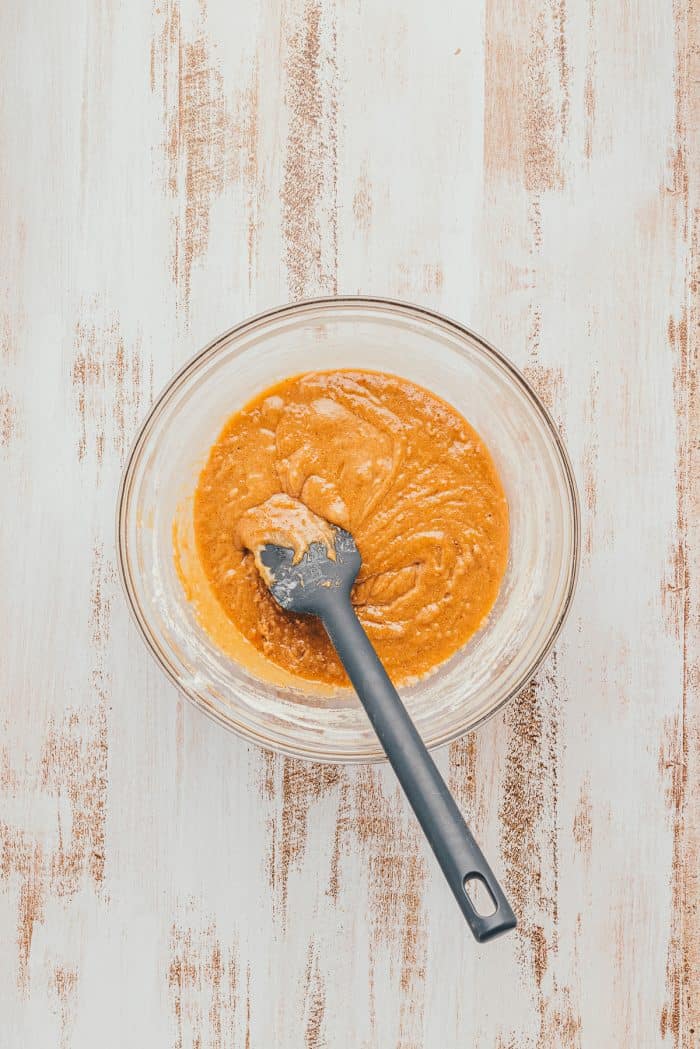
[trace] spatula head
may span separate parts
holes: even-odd
[[[294,553],[292,549],[269,543],[261,549],[260,558],[270,573],[272,581],[268,583],[271,592],[278,604],[286,610],[298,613],[320,614],[330,601],[347,598],[361,566],[361,557],[351,533],[335,527],[334,559],[325,544],[318,542],[311,543],[299,562],[294,565]]]

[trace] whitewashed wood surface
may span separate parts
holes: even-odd
[[[0,938],[0,1046],[288,1049],[688,1048],[700,1044],[698,573],[699,488],[698,263],[700,28],[692,0],[156,0],[5,0],[0,6]],[[130,620],[115,577],[115,493],[128,444],[155,394],[192,352],[243,317],[287,300],[335,291],[395,296],[438,308],[472,326],[510,355],[549,403],[572,454],[582,494],[584,549],[578,598],[555,652],[530,688],[482,730],[440,754],[440,762],[519,911],[519,932],[482,948],[473,943],[385,768],[322,768],[269,756],[220,730],[182,700],[152,663]]]

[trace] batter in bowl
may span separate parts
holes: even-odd
[[[252,551],[264,525],[288,537],[297,554],[314,538],[323,539],[324,521],[345,528],[354,536],[364,562],[352,596],[358,615],[394,683],[401,684],[420,677],[454,654],[480,627],[496,600],[508,557],[508,507],[501,483],[487,448],[465,419],[446,402],[414,383],[392,375],[357,369],[307,373],[287,379],[262,393],[227,421],[202,470],[194,499],[194,530],[199,561],[220,607],[242,635],[272,663],[303,679],[335,685],[348,684],[344,671],[318,619],[288,615],[275,602],[259,575]]]

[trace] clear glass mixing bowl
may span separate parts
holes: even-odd
[[[425,309],[393,301],[350,297],[308,301],[274,310],[241,323],[204,349],[175,376],[154,405],[134,444],[125,469],[118,501],[118,546],[120,573],[131,610],[148,646],[170,679],[199,707],[226,727],[263,746],[303,758],[337,762],[377,761],[384,755],[355,695],[347,689],[326,697],[290,684],[264,680],[225,654],[203,631],[185,594],[174,563],[172,533],[174,516],[194,490],[200,469],[226,418],[258,392],[289,375],[309,370],[353,367],[392,372],[427,387],[454,405],[480,433],[492,453],[510,502],[510,559],[497,603],[483,628],[455,655],[424,680],[402,690],[404,701],[428,747],[441,746],[480,724],[527,683],[557,637],[573,595],[579,559],[579,508],[570,461],[547,411],[518,371],[497,351],[465,327]]]

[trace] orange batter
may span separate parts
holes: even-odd
[[[273,663],[302,678],[335,685],[348,681],[319,620],[288,614],[278,607],[259,575],[250,546],[256,509],[273,496],[274,525],[288,525],[285,508],[303,503],[300,527],[308,529],[317,515],[352,532],[362,556],[362,568],[352,595],[356,610],[392,680],[398,684],[420,676],[448,658],[479,628],[495,602],[508,557],[508,508],[500,480],[485,444],[459,413],[436,395],[406,380],[379,372],[341,370],[309,373],[285,380],[261,394],[227,421],[201,473],[194,501],[194,527],[199,560],[219,604],[241,633]],[[303,530],[294,546],[304,546]]]

